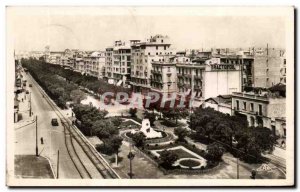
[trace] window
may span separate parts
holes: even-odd
[[[236,100],[236,110],[239,110],[239,102],[240,101]]]
[[[263,105],[259,104],[259,115],[262,115],[262,106]]]
[[[160,56],[162,53],[163,52],[160,52]]]
[[[166,50],[166,46],[164,46],[164,50]]]
[[[156,46],[156,50],[158,50],[158,46]]]
[[[243,110],[246,110],[246,102],[243,102]]]
[[[170,70],[170,67],[168,67],[168,72],[172,72]]]
[[[250,111],[254,111],[254,104],[252,103],[250,103]]]
[[[158,55],[158,52],[156,52],[156,55]]]
[[[148,55],[150,55],[150,52],[148,52]]]
[[[163,43],[163,39],[162,38],[161,43]]]

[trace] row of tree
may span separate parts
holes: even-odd
[[[27,68],[27,69],[32,76],[39,84],[45,91],[54,101],[59,107],[64,108],[66,107],[66,103],[67,101],[71,101],[73,96],[75,99],[74,92],[75,90],[79,90],[77,85],[71,82],[70,83],[66,83],[66,79],[50,71],[47,66],[43,65],[42,65],[41,61],[33,59],[22,59],[22,65]]]
[[[234,155],[248,162],[258,162],[263,159],[261,155],[263,152],[272,151],[275,143],[276,143],[276,138],[270,129],[263,127],[249,127],[246,117],[240,115],[230,116],[217,111],[211,108],[198,108],[190,117],[189,127],[193,130],[191,137],[201,142],[209,144],[215,142],[220,144]]]
[[[122,119],[119,117],[104,118],[109,113],[105,110],[99,110],[89,105],[75,105],[73,109],[77,120],[76,124],[83,134],[90,136],[97,136],[104,143],[98,146],[97,145],[97,150],[108,155],[112,154],[116,154],[116,160],[118,155],[119,150],[122,144],[123,139],[119,136],[119,132],[118,127],[122,124]]]
[[[74,101],[73,110],[77,119],[76,123],[78,127],[84,135],[91,136],[96,136],[103,141],[103,144],[99,147],[103,153],[103,151],[108,154],[117,154],[122,143],[122,139],[119,135],[118,128],[122,122],[121,118],[117,117],[111,118],[104,118],[109,113],[105,110],[99,110],[96,108],[89,105],[84,105],[80,104],[80,101],[85,98],[85,93],[80,90],[78,84],[79,81],[74,82],[70,80],[73,74],[74,73],[59,67],[47,64],[42,61],[33,59],[23,59],[22,64],[29,72],[33,77],[43,88],[46,92],[54,101],[59,107],[64,108],[66,107],[66,101]],[[82,85],[86,82],[92,82],[87,79],[93,79],[89,77],[84,77],[82,81],[80,81]]]
[[[107,82],[102,79],[98,79],[97,77],[91,76],[87,74],[78,72],[68,69],[66,69],[58,65],[49,64],[43,61],[40,61],[42,65],[46,66],[52,73],[57,74],[62,77],[66,78],[67,81],[72,82],[76,84],[86,88],[94,92],[95,93],[102,94],[106,92],[112,92],[116,93],[121,92],[125,92],[129,94],[130,96],[130,89],[119,86],[116,86],[112,84],[108,84]]]

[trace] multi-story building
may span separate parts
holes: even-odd
[[[118,40],[119,41],[115,41],[113,46],[111,47],[106,48],[106,52],[105,71],[105,78],[110,84],[114,84],[118,86],[128,86],[130,80],[131,68],[131,60],[132,62],[131,53],[131,45],[133,45],[136,43],[140,42],[140,40],[131,40],[127,42],[122,41]]]
[[[115,44],[113,51],[113,79],[115,83],[118,86],[122,86],[120,85],[126,86],[129,84],[130,76],[131,68],[130,70],[131,62],[131,44],[135,42],[133,41],[128,42],[116,41]]]
[[[176,64],[169,62],[152,62],[152,67],[150,79],[151,90],[162,94],[168,94],[168,98],[171,94],[176,93],[177,89],[176,76],[177,78],[176,71]]]
[[[130,83],[132,86],[134,92],[140,92],[146,94],[151,88],[151,77],[152,63],[157,62],[164,62],[168,60],[172,55],[175,55],[175,51],[171,49],[171,44],[168,36],[157,35],[143,42],[136,43],[131,46],[132,50],[132,54],[131,55],[132,59],[131,66],[131,79]]]
[[[99,78],[103,78],[105,71],[104,72],[105,62],[105,52],[93,52],[85,58],[86,66],[86,70],[87,74],[88,74],[95,77]]]
[[[254,87],[259,87],[268,88],[276,84],[281,83],[286,83],[286,66],[285,51],[280,49],[268,48],[268,47],[264,49],[259,49],[255,50],[254,57],[254,66],[253,64],[254,70],[253,69],[254,74]]]
[[[107,49],[106,47],[105,56],[105,74],[104,78],[108,81],[108,83],[112,84],[114,83],[113,76],[113,47],[108,47]]]
[[[247,119],[250,126],[261,126],[266,127],[272,130],[274,134],[285,137],[286,135],[286,126],[285,122],[286,114],[286,105],[285,88],[285,84],[278,84],[264,92],[260,91],[259,93],[249,92],[248,93],[242,92],[236,92],[232,94],[232,110],[236,113],[240,115],[244,115]]]
[[[177,92],[179,97],[191,96],[193,98],[192,107],[198,107],[203,104],[205,100],[212,97],[216,97],[220,95],[229,95],[233,92],[240,91],[242,86],[241,81],[242,77],[241,68],[241,62],[233,62],[229,59],[217,58],[198,57],[191,60],[192,57],[185,56],[185,53],[178,52],[176,56],[171,57],[166,60],[157,62],[152,62],[152,68],[150,80],[151,80],[151,90],[162,93],[172,93]]]

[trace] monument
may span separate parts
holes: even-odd
[[[156,138],[161,138],[163,137],[161,132],[156,131],[150,126],[150,122],[149,119],[143,119],[142,124],[142,126],[140,130],[138,130],[142,132],[143,132],[147,139]],[[131,133],[133,134],[139,131],[134,130]]]

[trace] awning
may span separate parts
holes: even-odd
[[[117,84],[117,86],[120,86],[121,85],[123,81],[121,80],[119,80]]]

